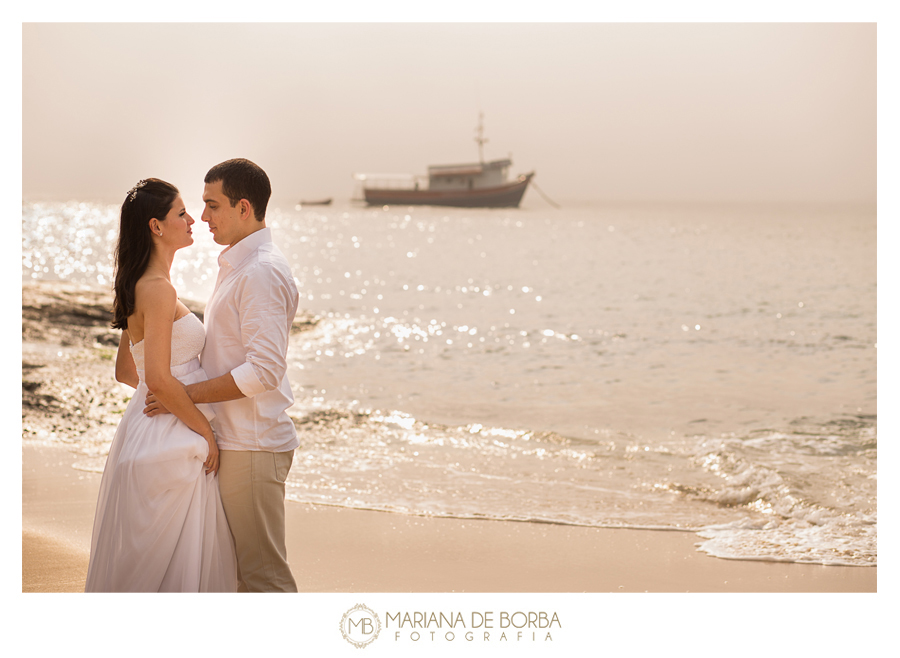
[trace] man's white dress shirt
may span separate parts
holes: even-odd
[[[265,228],[251,234],[225,250],[218,256],[219,272],[215,288],[204,314],[206,341],[200,357],[202,367],[210,379],[230,373],[245,398],[212,404],[217,417],[212,422],[219,449],[232,450],[283,452],[295,449],[299,444],[295,428],[286,411],[294,401],[287,375],[286,356],[290,331],[299,303],[299,295],[287,261],[272,241],[270,228]]]

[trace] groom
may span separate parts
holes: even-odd
[[[265,211],[271,192],[269,179],[260,167],[246,159],[232,159],[214,166],[205,176],[203,221],[207,223],[216,243],[226,247],[218,257],[219,271],[215,287],[205,311],[206,342],[199,360],[210,380],[185,387],[194,403],[214,403],[215,418],[212,422],[220,452],[218,479],[222,502],[235,543],[239,572],[239,591],[298,591],[286,556],[284,493],[286,480],[298,442],[296,431],[286,411],[294,402],[287,375],[286,355],[290,330],[300,297],[286,259],[272,241],[271,230],[265,226]],[[150,393],[144,413],[152,416],[166,411]]]

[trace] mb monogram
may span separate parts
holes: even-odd
[[[363,648],[376,639],[381,629],[381,621],[376,613],[363,604],[358,604],[343,614],[340,624],[341,633],[346,640],[358,648]]]

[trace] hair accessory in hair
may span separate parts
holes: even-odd
[[[141,179],[130,191],[130,201],[134,201],[138,190],[147,184],[147,180]]]

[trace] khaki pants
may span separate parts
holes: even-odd
[[[285,482],[292,463],[293,451],[281,452],[221,450],[218,480],[223,507],[235,544],[239,572],[238,592],[297,592],[297,587],[287,561],[285,538],[285,511],[284,506]]]

